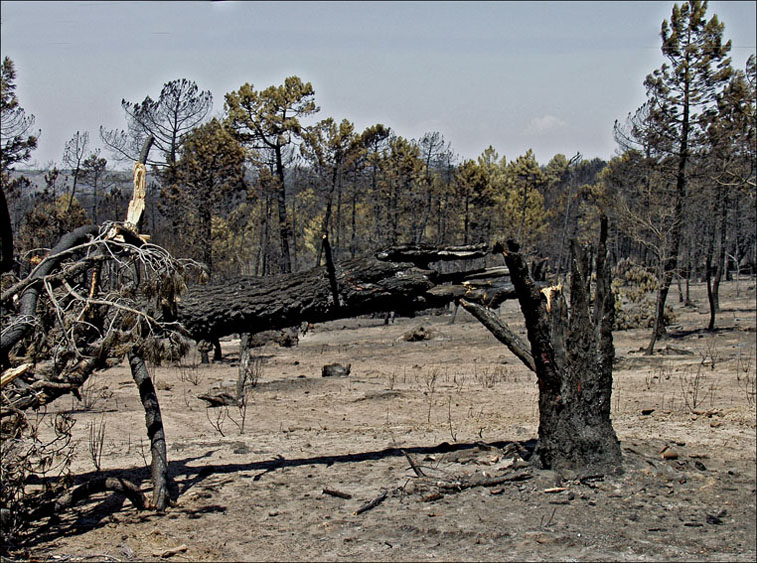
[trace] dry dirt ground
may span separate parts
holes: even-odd
[[[451,315],[403,318],[385,327],[382,319],[356,319],[316,325],[295,348],[263,347],[260,379],[251,396],[242,433],[239,409],[210,409],[196,396],[237,375],[238,341],[225,341],[223,362],[203,367],[192,353],[179,365],[153,369],[167,434],[170,468],[179,496],[165,514],[137,510],[114,494],[100,494],[35,531],[26,557],[50,561],[438,560],[708,560],[755,561],[755,474],[756,422],[754,397],[756,308],[754,279],[725,283],[717,332],[706,333],[707,307],[703,285],[693,285],[694,307],[684,308],[670,295],[677,317],[669,337],[658,344],[664,352],[648,358],[639,352],[649,335],[648,329],[615,332],[617,359],[611,416],[623,448],[625,471],[621,476],[564,481],[527,463],[537,434],[537,390],[534,376],[478,323],[460,310],[453,325]],[[73,468],[79,482],[94,476],[89,426],[104,429],[102,470],[133,479],[149,492],[144,414],[126,365],[99,375],[85,391],[89,409],[69,396],[58,400],[49,412],[75,410],[74,438],[79,442]],[[334,362],[352,365],[349,377],[321,378],[321,366]],[[517,303],[507,302],[499,313],[523,332]],[[405,342],[401,335],[421,325],[431,329],[431,340]],[[356,515],[362,505],[387,493],[382,503]],[[455,488],[454,483],[470,484],[493,478],[495,484]],[[403,450],[426,477],[417,476]],[[324,493],[324,488],[344,493],[348,499]]]

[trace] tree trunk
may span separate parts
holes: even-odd
[[[431,214],[433,200],[432,199],[433,193],[432,189],[433,183],[428,173],[425,178],[426,190],[426,195],[423,210],[422,219],[417,227],[414,240],[415,244],[421,244],[425,235],[426,228]]]
[[[524,182],[523,189],[523,197],[521,213],[521,219],[517,237],[518,243],[522,243],[522,237],[525,225],[526,212],[527,208],[528,184]]]
[[[268,266],[269,241],[271,206],[271,195],[266,192],[265,197],[264,206],[262,212],[260,226],[260,239],[255,268],[255,275],[263,277],[269,273]]]
[[[70,211],[73,201],[75,197],[76,188],[77,188],[79,172],[80,172],[79,162],[77,162],[77,166],[73,171],[73,184],[71,193],[66,210],[66,214]]]
[[[535,457],[543,467],[555,470],[567,477],[614,473],[621,469],[621,451],[610,417],[612,382],[612,365],[614,354],[611,329],[614,318],[614,298],[610,289],[610,267],[606,259],[606,219],[603,218],[605,236],[600,237],[599,253],[603,256],[598,265],[594,323],[592,319],[587,283],[591,275],[587,253],[574,242],[572,246],[570,300],[570,317],[560,286],[539,291],[528,273],[527,267],[514,241],[509,241],[505,258],[525,319],[539,386],[539,443]]]
[[[437,287],[446,282],[459,283],[472,273],[480,274],[481,270],[468,270],[451,274],[442,274],[427,267],[432,262],[480,258],[489,252],[485,244],[468,247],[451,247],[439,249],[412,246],[391,248],[372,257],[353,259],[335,263],[333,275],[329,275],[326,265],[293,274],[263,278],[239,277],[189,288],[178,304],[178,319],[195,340],[209,340],[236,333],[252,333],[295,326],[303,322],[321,322],[368,313],[390,311],[411,311],[445,305],[467,291],[462,285]]]
[[[713,267],[712,260],[715,247],[716,228],[714,225],[709,234],[707,247],[705,257],[705,278],[709,310],[710,315],[707,330],[713,330],[715,326],[716,310],[716,306],[713,291],[712,279]]]
[[[357,226],[356,228],[357,202],[358,194],[357,187],[353,185],[353,191],[351,205],[351,230],[350,253],[350,258],[355,258],[357,250]]]
[[[331,184],[327,195],[326,208],[322,222],[321,229],[321,236],[328,235],[328,233],[332,210],[332,206],[333,196],[336,189],[338,174],[338,168],[336,165],[333,171]],[[323,250],[323,244],[318,248],[317,258],[315,266],[320,266]]]
[[[392,185],[390,197],[389,208],[390,230],[391,234],[390,243],[394,245],[398,243],[399,237],[399,192],[400,178],[393,178],[391,183]]]
[[[208,195],[205,203],[200,210],[200,220],[201,240],[203,256],[203,260],[208,268],[208,275],[212,275],[213,271],[212,252],[212,217],[210,205],[211,190],[208,188]]]
[[[659,287],[657,293],[655,308],[655,313],[652,334],[648,345],[645,351],[646,356],[654,354],[654,346],[658,338],[663,337],[666,331],[664,323],[664,310],[667,297],[672,279],[672,269],[669,273],[663,272]]]
[[[340,177],[337,180],[337,189],[336,214],[334,228],[334,234],[335,246],[332,250],[334,259],[338,259],[341,254],[342,249],[341,246],[342,214],[342,183]]]
[[[13,253],[13,234],[10,217],[3,188],[0,188],[0,274],[8,272],[12,269],[14,260]]]
[[[678,168],[676,178],[676,190],[674,206],[673,225],[671,231],[671,242],[668,257],[663,263],[662,275],[660,281],[655,312],[654,328],[645,353],[649,356],[653,354],[656,340],[665,335],[664,314],[666,301],[674,273],[678,265],[678,256],[682,235],[683,209],[687,185],[687,168],[689,156],[688,148],[690,123],[689,118],[690,112],[687,86],[685,95],[678,161]]]
[[[468,244],[469,242],[470,215],[470,197],[467,195],[465,195],[464,208],[464,244]]]
[[[718,225],[719,231],[718,245],[716,255],[716,265],[712,285],[712,292],[713,308],[715,312],[720,311],[719,302],[719,289],[720,283],[723,277],[724,269],[727,273],[726,251],[728,195],[724,186],[720,186],[720,193]],[[714,329],[714,318],[712,324]]]
[[[280,146],[276,151],[276,169],[278,181],[277,192],[277,204],[279,224],[279,228],[281,252],[279,262],[279,274],[287,274],[291,272],[291,259],[289,247],[290,227],[287,215],[285,182],[283,161]]]
[[[297,240],[297,213],[296,204],[297,200],[294,196],[290,199],[292,200],[291,207],[291,222],[292,226],[291,230],[292,246],[292,260],[294,272],[298,270]]]
[[[92,187],[93,191],[92,214],[92,220],[94,224],[99,224],[97,218],[97,208],[98,190],[97,190],[99,178],[99,173],[95,170],[93,178]]]
[[[129,352],[129,360],[132,376],[139,390],[140,398],[144,408],[147,431],[151,446],[151,471],[153,490],[152,506],[159,511],[165,510],[169,501],[169,480],[165,436],[160,409],[156,392],[142,357],[136,352]]]

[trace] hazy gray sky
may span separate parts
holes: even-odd
[[[557,153],[609,158],[613,155],[612,125],[644,102],[643,78],[662,63],[659,34],[662,20],[670,17],[673,2],[479,2],[15,2],[1,1],[0,52],[14,61],[17,72],[17,93],[24,108],[36,117],[35,127],[43,130],[33,161],[41,166],[60,161],[65,143],[77,131],[89,131],[92,144],[99,146],[99,126],[124,128],[121,98],[137,103],[149,95],[156,99],[165,81],[188,77],[214,96],[214,115],[223,113],[224,95],[248,81],[261,90],[294,74],[313,84],[320,111],[316,118],[350,119],[359,130],[381,122],[403,137],[418,138],[428,131],[440,131],[462,158],[475,157],[490,145],[510,160],[532,148],[543,164]],[[718,14],[733,45],[734,64],[742,69],[749,54],[755,52],[755,1],[710,3],[708,14]]]

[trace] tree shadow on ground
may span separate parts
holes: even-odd
[[[284,468],[321,464],[327,466],[380,460],[391,457],[401,457],[406,454],[417,455],[441,454],[480,447],[503,449],[515,444],[525,460],[530,460],[537,445],[536,438],[523,441],[472,442],[451,444],[446,442],[431,446],[419,446],[403,448],[395,447],[357,453],[294,458],[289,459],[281,456],[268,460],[245,463],[223,463],[194,465],[199,461],[211,456],[215,449],[198,456],[169,461],[169,475],[177,486],[178,497],[182,496],[209,476],[250,472],[257,472],[251,479],[256,482],[265,475]],[[38,524],[28,535],[22,548],[28,549],[53,541],[59,537],[79,535],[104,526],[114,521],[116,513],[135,510],[120,494],[107,492],[94,495],[74,508],[49,518],[43,523]],[[85,472],[75,477],[75,486],[99,477],[111,477],[127,479],[139,486],[150,480],[150,473],[148,468]],[[214,506],[185,511],[190,518],[199,518],[205,512],[224,512],[226,507]],[[140,520],[145,521],[161,517],[158,513],[148,510],[136,514]],[[143,490],[149,498],[150,490]]]
[[[701,337],[709,335],[726,334],[737,332],[743,332],[743,328],[737,327],[723,327],[710,330],[706,328],[702,328],[687,330],[669,330],[665,338],[676,339],[683,339],[695,335]]]
[[[264,475],[283,468],[321,464],[329,467],[336,464],[381,460],[390,457],[403,457],[404,453],[426,455],[452,452],[479,447],[496,448],[503,449],[511,445],[521,445],[526,460],[530,459],[536,447],[537,439],[531,439],[523,442],[508,441],[463,443],[451,444],[444,442],[434,446],[419,446],[403,448],[394,447],[385,449],[351,454],[329,455],[288,459],[280,455],[271,460],[246,463],[230,463],[195,466],[190,464],[212,453],[208,452],[202,457],[171,461],[168,466],[172,478],[184,477],[179,488],[181,496],[210,475],[227,474],[258,471],[252,478],[256,482]]]
[[[41,520],[33,525],[23,538],[19,548],[28,549],[53,541],[60,537],[67,536],[75,536],[106,525],[114,520],[114,515],[125,510],[136,511],[123,495],[111,492],[102,492],[93,495],[76,506]],[[146,467],[137,469],[111,470],[99,472],[90,472],[74,476],[74,487],[96,478],[113,477],[125,479],[139,486],[145,481],[149,482],[150,472]],[[149,511],[139,513],[147,519],[151,518],[156,513]],[[28,485],[41,484],[44,480],[30,479]]]

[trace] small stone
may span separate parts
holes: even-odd
[[[423,326],[419,326],[409,331],[403,335],[402,339],[408,342],[416,342],[420,341],[429,340],[434,337],[434,331]]]
[[[345,377],[349,376],[351,368],[351,364],[344,365],[336,363],[332,364],[328,364],[322,367],[322,377]]]

